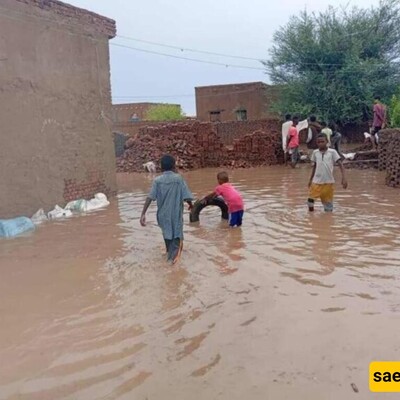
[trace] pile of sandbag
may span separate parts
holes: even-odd
[[[31,218],[21,217],[5,220],[0,220],[0,237],[9,238],[18,236],[26,232],[34,230],[36,226],[48,221],[72,217],[74,213],[84,213],[101,209],[107,207],[110,203],[108,200],[106,195],[102,193],[97,193],[93,199],[89,200],[81,199],[69,202],[64,209],[57,205],[51,211],[46,214],[43,209],[38,210]]]

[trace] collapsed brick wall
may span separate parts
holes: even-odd
[[[400,129],[388,129],[380,132],[379,137],[379,169],[386,169],[386,185],[393,187],[400,187]]]
[[[237,121],[217,123],[215,124],[218,134],[222,141],[226,145],[233,145],[235,139],[238,139],[250,133],[257,131],[263,131],[273,133],[277,133],[281,131],[282,122],[277,119],[261,119],[263,120],[243,121]]]
[[[171,154],[176,158],[178,168],[185,169],[191,169],[228,166],[237,167],[246,167],[277,164],[284,161],[280,134],[275,132],[258,131],[250,133],[235,141],[233,149],[229,149],[225,146],[217,132],[215,124],[198,122],[191,124],[170,124],[159,127],[147,127],[142,129],[137,137],[129,139],[125,145],[126,150],[122,156],[117,159],[117,172],[140,172],[144,170],[143,165],[149,161],[158,162],[163,154]]]

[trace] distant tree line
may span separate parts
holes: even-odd
[[[291,17],[289,22],[275,33],[269,61],[264,62],[266,70],[274,84],[281,86],[281,96],[276,108],[281,113],[298,113],[302,115],[316,114],[322,119],[342,124],[363,122],[371,118],[373,97],[378,94],[387,103],[397,104],[398,121],[400,125],[400,102],[392,95],[399,94],[400,80],[400,0],[382,0],[377,7],[366,9],[356,7],[346,8],[329,7],[325,12],[316,14],[305,11],[299,15]]]

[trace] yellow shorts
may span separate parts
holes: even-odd
[[[334,184],[312,184],[310,188],[309,195],[309,203],[314,203],[314,200],[320,199],[324,206],[325,211],[332,211],[333,209]]]

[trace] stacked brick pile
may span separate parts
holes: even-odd
[[[388,130],[384,130],[379,133],[379,170],[384,172],[387,168],[389,153],[390,147],[392,140],[393,135],[397,131],[390,129],[386,129]]]
[[[126,150],[122,156],[117,159],[117,168],[118,172],[138,172],[143,171],[143,164],[151,161],[158,162],[163,154],[171,154],[177,159],[177,167],[181,169],[195,169],[210,166],[218,166],[223,165],[226,155],[226,151],[215,130],[211,123],[196,123],[194,124],[170,124],[159,127],[147,127],[141,130],[137,137],[129,139],[125,145]]]
[[[218,134],[225,145],[233,145],[234,139],[239,139],[250,133],[261,130],[270,133],[277,133],[281,132],[281,128],[282,122],[276,119],[263,119],[261,120],[237,121],[224,122],[215,124]]]
[[[386,185],[393,187],[400,187],[400,129],[388,129],[380,133],[380,159],[379,163],[380,167],[386,169]]]
[[[117,172],[140,172],[144,170],[143,165],[150,161],[158,163],[162,155],[167,153],[172,155],[176,158],[178,168],[187,170],[208,167],[220,167],[224,166],[241,167],[246,167],[277,164],[284,161],[280,134],[258,131],[246,135],[239,139],[235,140],[233,149],[228,149],[223,143],[217,132],[214,124],[197,122],[193,124],[170,124],[159,127],[147,127],[142,129],[137,137],[129,139],[125,144],[125,150],[122,156],[117,159]]]
[[[281,135],[278,133],[268,133],[262,130],[258,130],[239,139],[235,139],[233,145],[233,150],[230,156],[232,160],[232,166],[239,167],[247,167],[265,165],[271,165],[283,163],[284,156],[281,143]]]

